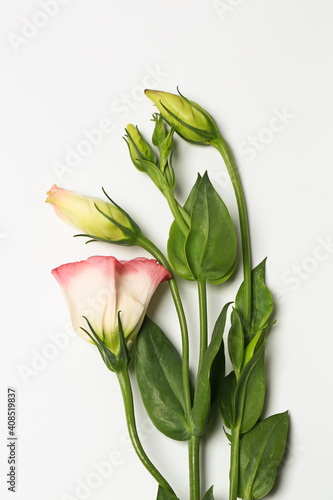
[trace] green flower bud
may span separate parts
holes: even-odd
[[[161,152],[161,157],[167,159],[169,155],[169,154],[173,149],[174,145],[173,136],[174,132],[174,128],[172,127],[169,131],[162,145],[160,150]]]
[[[168,162],[169,155],[173,149],[174,145],[173,139],[174,129],[173,127],[168,131],[163,118],[161,114],[155,113],[153,116],[153,121],[155,121],[155,126],[153,134],[152,139],[153,144],[159,148],[160,156],[160,165],[159,167],[162,173],[164,173],[167,166]],[[173,169],[171,166],[169,168]]]
[[[144,138],[137,127],[135,127],[131,124],[129,124],[126,129],[126,133],[125,140],[128,146],[130,155],[133,163],[138,170],[145,172],[146,170],[141,161],[147,161],[157,166],[158,164],[158,160],[156,155],[154,151],[147,141]]]
[[[127,246],[136,244],[137,237],[141,234],[140,229],[127,213],[117,205],[107,196],[111,203],[93,197],[85,196],[75,192],[59,188],[54,184],[48,193],[47,202],[52,204],[56,214],[61,219],[66,222],[79,228],[85,235],[97,240],[104,240],[117,244]]]
[[[210,114],[199,105],[183,96],[179,92],[179,95],[169,93],[161,91],[149,90],[145,90],[145,95],[152,100],[159,110],[164,119],[169,123],[182,138],[189,142],[197,144],[207,144],[218,137],[219,133],[216,125]]]
[[[153,121],[155,121],[155,125],[152,137],[152,140],[153,144],[159,148],[162,146],[165,139],[168,133],[167,129],[165,125],[165,122],[161,114],[157,113],[156,113],[154,114],[153,115]]]

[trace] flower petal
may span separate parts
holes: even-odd
[[[112,352],[117,353],[119,348],[118,311],[120,315],[125,338],[133,340],[140,328],[150,300],[159,283],[172,277],[168,270],[154,260],[139,258],[128,261],[119,261],[113,257],[93,256],[84,261],[66,264],[54,269],[52,273],[58,282],[65,296],[69,308],[73,326],[78,335],[86,340],[91,341],[81,328],[89,329],[83,316],[87,318],[98,336]]]
[[[104,340],[104,332],[115,332],[117,329],[116,305],[115,268],[117,264],[117,260],[113,257],[91,257],[86,261],[82,261],[63,265],[52,271],[52,273],[57,280],[63,291],[68,304],[74,329],[81,337],[86,338],[86,336],[80,327],[87,329],[87,324],[83,317],[87,317],[92,326],[101,339]]]
[[[116,279],[117,293],[117,309],[122,311],[121,320],[125,336],[129,335],[133,330],[133,325],[136,325],[135,331],[139,330],[150,300],[158,285],[163,281],[170,279],[171,275],[167,269],[155,260],[143,258],[137,258],[129,261],[122,262],[122,267],[117,267],[117,275]]]

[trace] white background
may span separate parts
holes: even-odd
[[[281,0],[169,1],[89,0],[73,1],[1,0],[1,201],[0,244],[1,287],[0,496],[6,500],[14,496],[7,491],[6,402],[8,385],[17,389],[18,476],[16,500],[130,499],[147,500],[156,497],[156,484],[141,465],[128,444],[120,394],[115,376],[107,371],[94,347],[68,334],[69,317],[60,291],[49,271],[56,266],[97,254],[111,254],[124,259],[146,254],[138,249],[84,244],[83,239],[73,239],[74,229],[62,223],[44,202],[47,190],[54,184],[92,196],[101,196],[101,186],[134,217],[145,232],[164,250],[171,216],[164,200],[152,183],[132,166],[122,136],[127,122],[137,124],[150,136],[153,104],[141,94],[145,86],[175,92],[176,88],[211,112],[235,153],[248,205],[254,266],[267,256],[267,282],[275,296],[277,322],[268,341],[267,365],[268,393],[264,415],[290,410],[291,426],[285,466],[280,470],[278,484],[269,497],[275,500],[326,499],[330,496],[332,433],[332,263],[333,259],[332,194],[333,75],[332,70],[332,3],[328,0]],[[183,202],[198,172],[208,170],[212,181],[228,205],[238,230],[235,199],[217,151],[180,143],[175,161],[179,199]],[[148,454],[173,485],[182,500],[187,498],[186,445],[163,437],[147,423],[146,413],[137,399],[138,427]],[[228,498],[228,446],[219,421],[202,448],[206,464],[202,481],[203,492],[214,483],[216,500]],[[167,285],[162,284],[148,311],[180,348],[180,336]],[[185,283],[182,289],[191,329],[191,368],[196,368],[198,347],[195,287]],[[210,290],[210,326],[224,303],[233,299],[242,278],[240,266],[230,285]],[[101,141],[76,156],[76,165],[65,163],[69,151],[78,150],[86,134],[102,124],[109,126]],[[102,478],[97,468],[109,477]]]

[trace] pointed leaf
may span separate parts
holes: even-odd
[[[231,361],[236,374],[238,379],[242,367],[244,355],[244,336],[242,324],[238,314],[235,309],[233,312],[233,318],[228,337],[228,350]]]
[[[256,406],[256,398],[255,391],[253,391],[253,383],[249,383],[252,373],[259,361],[263,363],[264,351],[264,345],[262,345],[247,364],[244,368],[238,381],[235,396],[235,402],[236,424],[242,423],[241,432],[247,432],[256,423],[260,416],[263,404],[262,399],[262,395],[260,394],[259,402]],[[245,407],[245,401],[248,396],[248,408]],[[258,379],[255,374],[254,376],[254,382]],[[258,387],[261,387],[260,383]],[[260,376],[259,379],[261,383]]]
[[[250,338],[254,336],[259,331],[263,329],[267,324],[273,309],[273,302],[271,294],[265,283],[265,268],[266,258],[259,265],[252,270],[252,311],[251,315]],[[242,283],[237,294],[235,302],[235,307],[242,320],[244,317],[244,283]]]
[[[209,283],[218,284],[226,280],[235,266],[236,254],[236,236],[233,224],[227,208],[211,183],[206,172],[200,182],[192,209],[190,227],[185,246],[185,251],[188,264],[195,278],[199,279],[203,279]]]
[[[235,423],[235,398],[236,384],[236,380],[235,371],[231,371],[224,379],[222,385],[220,406],[222,418],[225,425],[228,429],[233,430]]]
[[[206,493],[202,499],[203,500],[214,500],[213,491],[213,485]]]
[[[213,416],[213,412],[218,409],[221,400],[222,388],[223,383],[225,376],[225,361],[224,344],[222,341],[220,348],[213,362],[211,369],[210,383],[211,385],[211,395],[212,399],[211,406],[212,418]]]
[[[165,435],[175,440],[187,440],[191,435],[185,417],[185,406],[182,379],[182,365],[180,357],[176,349],[155,322],[146,317],[141,328],[136,345],[136,375],[143,402],[150,418],[156,427]]]
[[[230,304],[230,303],[224,306],[216,322],[210,343],[205,353],[197,381],[195,392],[192,416],[194,427],[194,434],[200,436],[203,434],[209,421],[212,395],[211,397],[211,371],[212,365],[221,347],[226,320],[227,310]]]
[[[175,495],[166,490],[160,486],[159,486],[156,500],[180,500]]]
[[[265,350],[262,349],[261,353],[250,374],[247,381],[241,428],[241,432],[244,433],[248,432],[256,423],[259,419],[264,405],[265,395]]]
[[[276,476],[277,468],[283,456],[286,443],[288,428],[288,412],[274,415],[260,422],[249,432],[244,435],[240,442],[240,459],[239,482],[239,491],[238,496],[241,498],[257,500],[267,495],[272,488],[274,484]]]

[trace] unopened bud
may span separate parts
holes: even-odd
[[[159,110],[163,117],[183,139],[196,144],[208,144],[213,140],[217,138],[219,134],[216,124],[210,114],[199,105],[183,96],[160,91],[150,90],[145,90],[145,95],[152,100]]]
[[[126,129],[125,141],[126,141],[128,146],[130,155],[133,163],[138,170],[143,171],[147,171],[143,165],[142,161],[147,161],[157,166],[158,164],[158,160],[156,155],[153,149],[145,139],[137,127],[135,127],[131,124],[129,124]]]

